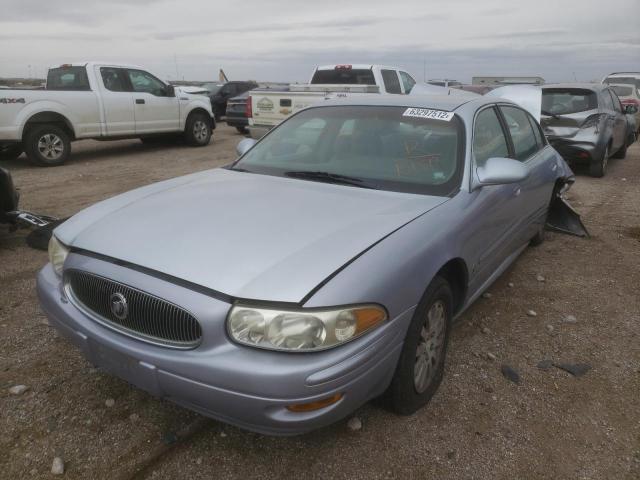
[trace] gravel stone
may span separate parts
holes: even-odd
[[[482,298],[486,299],[490,299],[492,296],[492,294],[488,292],[484,292],[482,295]]]
[[[105,401],[105,406],[109,408],[113,407],[115,404],[115,400],[111,398],[110,398]]]
[[[526,314],[531,317],[535,317],[537,316],[537,312],[533,310],[527,310]]]
[[[509,281],[508,286],[509,288],[513,288],[514,287],[514,283],[510,282]]]
[[[486,327],[482,327],[481,331],[483,334],[487,334],[487,335],[491,333],[491,331],[488,327],[484,326]]]
[[[51,469],[51,473],[54,475],[60,475],[64,474],[64,462],[62,458],[60,457],[54,457]]]
[[[139,416],[138,414],[134,413],[133,413],[129,415],[129,419],[134,422],[138,421],[140,417]]]
[[[568,315],[564,317],[564,322],[569,323],[577,323],[577,320],[575,316],[571,315]]]
[[[501,367],[501,372],[505,378],[518,385],[522,384],[521,383],[521,379],[519,374],[515,369],[508,365],[504,364]]]
[[[348,428],[352,431],[357,431],[361,429],[362,427],[362,423],[359,417],[352,417],[348,422],[347,424]]]
[[[24,385],[16,385],[9,388],[9,393],[13,395],[21,395],[26,392],[29,388],[28,386]]]
[[[488,351],[486,355],[489,360],[495,361],[497,359],[496,355]]]
[[[539,282],[545,282],[545,277],[541,275],[537,275],[536,280]]]
[[[546,331],[547,329],[548,333],[553,333],[554,329],[553,325],[549,324],[546,325]]]

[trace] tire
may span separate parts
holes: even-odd
[[[13,160],[18,158],[24,151],[23,147],[21,143],[12,144],[0,146],[0,160]]]
[[[391,383],[382,399],[383,403],[394,412],[401,415],[410,415],[428,403],[437,390],[442,380],[453,310],[453,294],[447,281],[438,276],[430,283],[417,307],[406,334],[402,351]],[[436,341],[432,343],[428,335],[435,335]],[[418,348],[424,351],[424,356],[418,356]],[[428,354],[429,350],[433,352],[432,358]],[[435,330],[424,330],[431,327]],[[432,348],[427,347],[431,344]]]
[[[39,166],[49,167],[62,165],[69,157],[71,151],[71,147],[69,135],[61,128],[56,125],[42,124],[32,128],[27,132],[24,144],[25,151],[30,161]]]
[[[607,145],[602,155],[597,159],[590,164],[590,175],[593,177],[597,177],[599,178],[605,176],[609,155],[609,145]]]
[[[200,147],[208,145],[212,136],[211,119],[205,114],[197,112],[189,115],[187,119],[184,134],[187,144],[193,146]]]
[[[247,127],[243,126],[240,126],[236,127],[237,132],[244,135],[248,133],[248,131]]]

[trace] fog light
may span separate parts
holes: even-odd
[[[314,411],[326,407],[335,403],[339,401],[343,397],[343,393],[338,393],[330,397],[312,402],[302,404],[298,404],[290,405],[285,408],[293,412],[305,412]]]

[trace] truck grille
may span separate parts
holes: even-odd
[[[128,335],[151,343],[178,348],[193,348],[199,344],[202,336],[201,328],[197,320],[187,311],[169,302],[134,288],[100,276],[77,270],[66,270],[65,275],[65,287],[73,303],[99,323]]]

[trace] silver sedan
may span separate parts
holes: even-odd
[[[380,395],[393,411],[410,415],[428,402],[441,384],[449,335],[456,318],[530,245],[542,242],[550,203],[573,178],[567,164],[546,141],[535,118],[520,106],[500,98],[420,96],[396,98],[374,97],[323,103],[295,114],[258,142],[248,139],[239,144],[240,158],[231,165],[143,187],[95,205],[77,214],[54,231],[50,246],[50,262],[38,276],[38,297],[52,324],[95,365],[143,389],[224,422],[267,434],[298,434],[335,422],[366,402]]]

